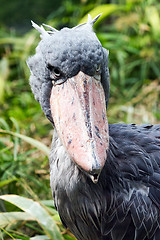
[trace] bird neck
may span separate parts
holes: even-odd
[[[50,164],[50,175],[51,187],[54,192],[54,187],[58,188],[58,185],[60,189],[65,189],[67,188],[71,190],[74,187],[71,185],[76,185],[80,178],[83,178],[83,175],[79,169],[76,165],[71,159],[67,151],[61,142],[61,141],[56,130],[55,128],[52,141],[50,157],[49,156]]]
[[[110,136],[110,147],[111,147],[108,152],[108,156],[106,162],[106,163],[101,173],[99,180],[97,184],[94,184],[86,175],[83,171],[79,169],[77,165],[73,162],[64,146],[63,146],[56,130],[55,128],[54,132],[52,142],[50,158],[50,170],[51,182],[51,186],[53,193],[58,187],[61,189],[66,189],[66,191],[71,192],[76,190],[74,189],[85,186],[81,183],[87,184],[90,186],[94,185],[93,186],[94,190],[98,186],[104,187],[106,190],[106,185],[110,189],[115,185],[119,188],[120,179],[118,179],[118,167],[114,161],[112,156],[113,154],[114,143],[113,145],[114,140]]]

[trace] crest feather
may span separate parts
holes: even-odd
[[[32,25],[35,29],[41,33],[40,38],[41,36],[41,38],[45,36],[49,36],[49,33],[48,35],[47,30],[46,32],[42,25],[40,27],[35,23],[32,21],[31,20]]]
[[[87,24],[91,24],[92,20],[92,18],[90,14],[88,14],[88,19]]]
[[[50,26],[51,25],[41,24],[44,26],[50,29],[51,31],[52,32],[48,32],[51,33],[58,32],[58,30]]]
[[[102,13],[96,16],[96,17],[92,19],[89,13],[88,16],[88,22],[87,23],[92,25],[93,26],[96,21],[97,21],[102,14]]]
[[[39,26],[35,23],[32,21],[31,22],[33,27],[41,33],[40,37],[43,38],[45,36],[49,36],[49,34],[53,34],[54,33],[59,31],[49,25],[43,24],[40,26]],[[76,26],[71,29],[74,29],[80,28],[82,27],[86,27],[87,25],[93,27],[94,24],[99,18],[102,14],[102,13],[96,16],[96,17],[92,19],[90,14],[88,14],[88,19],[87,23],[83,23]],[[46,31],[43,26],[44,26],[50,29],[50,31]]]
[[[88,14],[88,18],[87,23],[83,23],[76,26],[71,29],[76,29],[82,27],[84,27],[88,25],[92,27],[93,27],[94,24],[102,14],[102,13],[98,15],[93,19],[92,19],[90,14]]]

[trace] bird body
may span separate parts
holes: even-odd
[[[71,230],[78,240],[97,240],[101,239],[108,240],[158,240],[160,236],[160,179],[160,170],[159,166],[160,162],[159,154],[160,150],[160,125],[146,125],[138,126],[133,124],[129,125],[123,124],[111,124],[109,128],[110,141],[108,158],[102,171],[97,184],[94,184],[73,162],[61,142],[56,131],[53,136],[52,149],[50,157],[50,166],[51,186],[55,203],[63,224]]]
[[[115,124],[108,125],[106,113],[109,96],[109,85],[108,52],[101,45],[95,34],[92,30],[92,26],[99,16],[91,20],[90,16],[88,22],[71,29],[66,28],[58,31],[46,25],[51,31],[47,31],[33,23],[34,27],[41,33],[41,40],[36,50],[36,54],[27,61],[31,72],[30,83],[36,99],[40,104],[45,114],[55,127],[50,156],[50,179],[54,202],[64,226],[68,227],[78,240],[160,240],[160,125],[155,125]]]

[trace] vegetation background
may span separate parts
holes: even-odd
[[[160,123],[160,5],[159,0],[112,0],[108,1],[98,0],[44,0],[15,0],[9,1],[1,0],[0,15],[0,196],[0,239],[29,239],[33,240],[50,239],[54,240],[73,239],[72,233],[64,229],[54,208],[49,183],[49,173],[48,156],[53,130],[51,125],[43,114],[38,103],[33,98],[28,81],[29,73],[26,63],[27,58],[32,55],[39,40],[39,33],[32,29],[30,23],[31,19],[39,24],[46,23],[59,29],[65,26],[72,27],[85,21],[88,13],[93,17],[102,12],[102,16],[95,25],[95,31],[103,46],[110,50],[110,60],[109,64],[111,85],[110,94],[110,101],[108,109],[108,119],[110,123],[121,122],[142,124],[149,123],[153,124]]]

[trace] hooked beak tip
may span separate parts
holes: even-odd
[[[98,182],[99,178],[99,177],[101,173],[102,168],[98,167],[100,168],[92,169],[92,170],[89,174],[90,179],[91,177],[92,182],[96,184]]]
[[[93,183],[96,184],[97,183],[99,179],[100,173],[99,174],[89,175]]]

